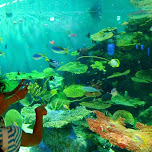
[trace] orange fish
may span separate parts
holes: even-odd
[[[48,42],[50,42],[50,44],[54,45],[55,43],[55,41],[53,40]]]

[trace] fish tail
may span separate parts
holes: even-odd
[[[67,47],[65,50],[65,51],[68,55],[69,54],[68,49]]]

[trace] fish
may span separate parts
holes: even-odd
[[[58,54],[69,54],[68,49],[58,46],[52,46],[52,51]]]
[[[81,90],[88,92],[100,92],[102,90],[98,89],[92,87],[84,86],[80,88],[83,89]]]
[[[54,21],[54,17],[52,17],[51,16],[50,21]]]
[[[5,58],[5,52],[4,54],[1,50],[0,52],[0,56],[4,56]]]
[[[144,45],[142,43],[141,48],[141,50],[144,50]]]
[[[5,49],[7,49],[7,44],[5,44]]]
[[[130,23],[125,21],[120,25],[128,25]]]
[[[152,25],[149,30],[150,31],[152,32]]]
[[[107,51],[108,55],[113,55],[115,51],[115,44],[107,44]]]
[[[53,59],[47,59],[45,60],[49,62],[49,67],[54,68],[58,67],[59,65],[60,67],[60,63],[57,61]]]
[[[35,54],[31,57],[35,60],[39,60],[43,58],[43,57],[47,58],[46,55],[44,55],[40,53],[37,53]]]
[[[67,105],[63,105],[63,109],[64,107],[65,109],[70,110],[68,106]]]
[[[86,37],[90,38],[90,31],[87,35],[86,33]]]
[[[135,138],[141,142],[141,143],[145,145],[145,147],[149,147],[148,146],[145,139],[142,135],[138,134],[135,134]]]
[[[111,65],[110,66],[114,67],[113,68],[121,66],[120,65],[120,61],[117,59],[112,59],[107,63]]]
[[[3,42],[3,38],[1,36],[0,41],[2,44]]]
[[[76,34],[72,34],[68,36],[72,37],[76,37],[78,35]]]
[[[53,40],[48,42],[53,45],[55,44],[55,41]]]

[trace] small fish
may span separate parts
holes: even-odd
[[[50,21],[54,21],[54,17],[52,17],[51,16]]]
[[[5,49],[7,49],[7,44],[5,44]]]
[[[69,54],[68,51],[68,49],[58,46],[52,46],[52,51],[58,54]]]
[[[24,21],[20,18],[19,21],[22,22]]]
[[[112,92],[108,94],[111,94],[114,98],[114,96],[118,96],[118,90],[117,92],[116,88],[114,88],[110,91]]]
[[[69,110],[69,107],[67,105],[63,105],[64,108],[68,110]]]
[[[2,44],[3,42],[3,38],[1,36],[0,41]]]
[[[141,50],[144,50],[144,45],[142,43],[141,48]]]
[[[31,57],[35,60],[39,60],[43,58],[43,57],[47,58],[46,55],[44,55],[40,53],[37,53],[35,54]]]
[[[86,37],[90,38],[90,31],[86,36]]]
[[[149,30],[150,31],[152,32],[152,25]]]
[[[57,61],[53,59],[47,59],[45,60],[49,62],[49,67],[54,68],[58,67],[59,65],[60,67],[60,63]]]
[[[72,37],[76,37],[78,35],[76,34],[72,34],[68,36]]]
[[[0,56],[4,56],[5,58],[5,52],[4,54],[1,50],[0,52]]]
[[[130,23],[125,21],[120,25],[128,25]]]
[[[101,90],[96,89],[92,87],[86,87],[88,86],[84,87],[86,86],[80,88],[83,89],[81,90],[88,92],[100,92]]]
[[[111,65],[110,66],[114,67],[113,68],[121,66],[120,65],[120,61],[117,59],[112,59],[107,63]]]
[[[53,40],[48,42],[53,45],[55,44],[55,41]]]
[[[17,21],[13,21],[13,24],[17,24]]]

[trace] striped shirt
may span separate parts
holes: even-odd
[[[9,129],[8,130],[8,152],[18,152],[20,147],[22,135],[22,129],[17,126],[10,126],[5,128]],[[2,129],[4,128],[0,128],[0,148],[2,148],[2,139],[3,141],[2,136]]]

